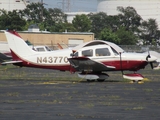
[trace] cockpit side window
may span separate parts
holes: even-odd
[[[88,57],[92,57],[93,55],[93,50],[91,49],[87,50],[82,51],[82,56]]]
[[[42,52],[46,50],[42,47],[40,48],[36,48],[37,51]]]
[[[98,48],[100,49],[96,49],[95,54],[96,52],[96,56],[110,56],[111,54],[108,48]]]

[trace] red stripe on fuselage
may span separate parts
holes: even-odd
[[[122,62],[118,61],[111,61],[101,62],[107,66],[113,66],[117,69],[114,70],[118,71],[125,70],[136,71],[142,69],[146,68],[145,67],[148,63],[145,61],[135,61],[137,60],[133,61],[135,60],[129,60],[131,61],[128,60],[124,61],[120,61]]]
[[[101,62],[107,66],[113,66],[117,69],[113,69],[113,71],[118,71],[125,70],[136,71],[140,69],[144,69],[145,67],[148,63],[145,61],[140,61],[129,60],[125,61],[108,61],[104,62],[106,61]],[[15,60],[20,60],[24,62],[20,63],[13,64],[15,65],[29,67],[41,68],[48,69],[62,70],[66,71],[70,71],[71,69],[71,68],[70,64],[66,65],[60,65],[58,64],[53,66],[53,65],[37,64],[32,63],[23,59],[22,59],[11,50],[12,56],[14,61]]]
[[[22,61],[22,63],[16,63],[13,65],[24,67],[22,66],[27,67],[41,68],[48,69],[60,70],[65,71],[70,71],[71,67],[70,64],[66,65],[58,65],[60,64],[55,65],[51,65],[39,64],[35,64],[29,61],[27,61],[21,58],[15,53],[11,50],[12,57],[14,61]]]

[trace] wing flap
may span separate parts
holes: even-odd
[[[68,60],[73,68],[77,71],[104,71],[113,70],[116,68],[113,66],[107,66],[102,63],[95,61],[85,57],[77,57],[75,58],[68,58]]]

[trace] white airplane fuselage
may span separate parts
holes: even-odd
[[[30,56],[24,56],[22,59],[19,55],[18,60],[24,61],[21,63],[15,63],[15,65],[29,67],[35,67],[39,68],[52,69],[65,71],[69,71],[70,69],[70,65],[68,61],[69,56],[70,58],[70,53],[73,51],[69,49],[64,49],[62,50],[58,50],[46,52],[37,52],[37,54],[34,54]]]
[[[70,71],[71,68],[68,58],[71,58],[72,49],[63,49],[63,50],[59,50],[48,52],[37,52],[37,54],[34,54],[30,56],[24,56],[22,59],[19,55],[18,57],[19,59],[17,60],[21,60],[24,62],[20,63],[16,64],[20,66],[33,67],[41,68],[52,69],[67,71]],[[145,67],[148,63],[146,60],[147,54],[137,53],[125,53],[117,54],[115,55],[111,49],[110,46],[104,45],[97,45],[93,46],[85,48],[85,50],[90,49],[94,50],[100,48],[105,48],[107,47],[110,51],[110,56],[96,56],[95,54],[91,57],[87,57],[93,60],[104,64],[105,65],[110,66],[114,66],[115,67],[115,71],[127,70],[136,71]],[[84,49],[82,49],[76,52],[82,53],[80,52],[84,50]],[[152,60],[155,60],[156,58],[152,56]],[[78,57],[85,57],[80,54]]]

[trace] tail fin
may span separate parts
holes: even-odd
[[[36,52],[32,50],[25,42],[21,37],[16,31],[5,31],[5,33],[8,43],[10,50],[16,54],[17,56],[21,57],[30,56],[28,55],[32,55]]]

